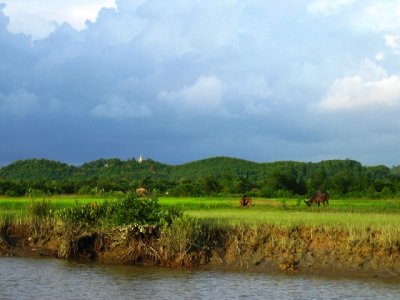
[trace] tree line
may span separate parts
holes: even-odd
[[[160,195],[183,196],[217,196],[247,194],[259,197],[284,197],[307,196],[317,190],[326,190],[334,197],[366,197],[370,198],[393,197],[400,195],[400,176],[389,168],[385,166],[364,166],[353,160],[332,160],[310,163],[288,161],[268,163],[258,163],[226,157],[216,157],[176,166],[168,165],[151,160],[146,160],[140,163],[135,160],[104,159],[90,162],[78,167],[54,161],[33,159],[16,162],[0,169],[0,194],[10,196],[21,196],[34,192],[46,194],[92,194],[97,195],[131,191],[139,187],[143,187]]]

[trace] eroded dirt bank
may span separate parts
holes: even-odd
[[[170,267],[225,266],[239,268],[266,268],[287,272],[322,273],[361,273],[377,277],[400,277],[400,237],[388,232],[366,230],[326,229],[319,229],[304,227],[297,227],[288,229],[270,225],[260,226],[239,226],[235,228],[209,228],[205,227],[189,228],[185,226],[161,230],[148,226],[128,226],[105,230],[92,230],[84,227],[62,226],[54,224],[44,225],[11,225],[3,229],[0,238],[0,254],[4,256],[48,256],[68,259],[91,260],[102,263],[125,264],[147,264]]]

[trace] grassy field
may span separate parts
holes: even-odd
[[[380,229],[387,229],[400,231],[400,200],[394,199],[383,200],[351,199],[342,200],[338,199],[332,199],[328,207],[314,207],[308,208],[301,199],[253,199],[253,207],[240,208],[238,197],[222,198],[174,198],[161,197],[158,202],[164,207],[179,207],[188,215],[202,222],[224,226],[243,224],[255,225],[260,224],[275,224],[281,226],[288,227],[300,225],[349,228],[359,229],[363,228]],[[5,216],[22,217],[26,214],[27,208],[32,200],[28,198],[12,198],[0,197],[0,218]],[[71,206],[78,202],[82,204],[93,202],[102,203],[106,198],[75,196],[58,196],[48,198],[55,210]],[[40,197],[33,201],[41,201]]]
[[[163,205],[180,207],[189,215],[205,222],[223,225],[250,224],[274,224],[287,227],[301,225],[333,227],[360,228],[391,228],[400,230],[400,200],[330,200],[330,205],[326,207],[307,207],[304,203],[294,199],[253,199],[253,206],[243,208],[239,206],[239,200],[235,198],[183,198],[179,199],[171,198],[163,198],[159,200]]]

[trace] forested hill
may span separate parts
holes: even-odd
[[[128,180],[138,180],[146,178],[169,180],[193,180],[204,177],[220,177],[224,176],[245,177],[260,180],[272,173],[290,173],[304,178],[315,175],[323,171],[324,175],[330,177],[344,172],[356,174],[364,173],[375,178],[384,178],[390,175],[391,170],[384,166],[364,167],[359,162],[351,160],[336,160],[322,161],[318,163],[309,163],[290,161],[282,161],[267,163],[258,163],[240,159],[227,157],[214,157],[178,165],[168,165],[149,159],[140,163],[133,159],[125,161],[116,158],[110,159],[101,159],[89,162],[79,166],[73,166],[65,163],[43,159],[37,159],[21,160],[0,168],[0,179],[11,180],[66,180],[70,179],[84,180],[89,178]],[[400,167],[393,167],[392,174],[396,175],[400,174]]]
[[[78,168],[67,164],[56,161],[52,161],[44,159],[31,159],[27,160],[20,160],[13,163],[0,169],[0,179],[23,180],[60,180],[68,178],[74,176]]]
[[[116,179],[141,179],[149,177],[156,179],[169,179],[173,180],[184,179],[193,179],[205,176],[220,176],[226,173],[236,176],[254,174],[258,174],[261,164],[239,159],[224,157],[216,157],[197,161],[179,165],[169,165],[154,161],[150,159],[144,160],[140,163],[135,160],[130,160],[124,161],[116,158],[110,159],[101,159],[85,163],[78,167],[66,164],[61,162],[42,159],[19,160],[0,169],[0,178],[12,180],[66,180],[72,178],[81,180],[93,178]]]
[[[129,160],[125,161],[115,158],[112,159],[101,159],[89,162],[79,166],[74,166],[59,162],[42,159],[33,159],[17,161],[0,169],[0,179],[13,180],[83,180],[93,178],[112,179],[139,179],[148,177],[161,178],[168,177],[172,166],[160,163],[150,160],[144,160],[141,164],[134,160]]]
[[[399,167],[390,169],[385,166],[364,166],[353,160],[331,160],[314,163],[308,162],[282,161],[266,163],[258,163],[245,160],[227,157],[215,157],[178,165],[168,165],[149,159],[139,162],[133,159],[124,161],[119,159],[101,159],[86,163],[80,166],[73,166],[61,162],[42,159],[34,159],[17,161],[0,169],[0,195],[24,195],[31,189],[40,190],[50,194],[90,193],[132,190],[140,186],[163,193],[179,196],[187,196],[221,194],[238,194],[251,192],[255,195],[264,196],[307,195],[318,189],[324,189],[338,196],[346,195],[369,196],[374,197],[400,195],[400,182]]]

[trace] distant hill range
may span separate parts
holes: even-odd
[[[317,163],[289,161],[282,161],[266,163],[258,163],[230,157],[214,157],[178,165],[170,165],[147,159],[140,162],[133,159],[125,161],[116,158],[110,159],[101,159],[89,162],[79,166],[73,166],[62,162],[43,159],[20,160],[0,168],[0,179],[17,180],[62,180],[73,179],[78,180],[94,178],[116,180],[114,179],[133,180],[138,180],[146,178],[172,180],[195,179],[208,176],[216,177],[227,176],[242,176],[257,180],[261,179],[270,173],[283,171],[294,173],[298,176],[306,178],[322,170],[328,176],[332,176],[344,171],[353,173],[366,174],[371,178],[386,178],[393,175],[400,176],[400,166],[389,168],[382,165],[369,167],[353,160],[334,160],[322,161]]]

